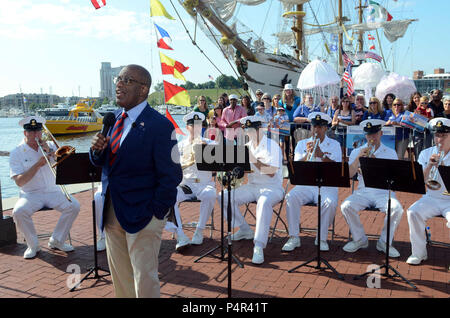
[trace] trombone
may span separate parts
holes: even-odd
[[[45,125],[43,125],[45,135],[46,139],[40,139],[36,137],[35,139],[40,150],[46,161],[46,162],[54,176],[56,179],[56,172],[55,167],[68,157],[75,152],[75,148],[70,146],[65,146],[59,147],[54,137]],[[57,158],[57,162],[52,165],[48,157],[49,153],[48,155],[47,151],[43,149],[42,143],[49,139],[51,139],[54,143],[56,145],[57,149],[54,154]],[[59,185],[59,186],[66,197],[68,201],[72,202],[70,195],[64,185]]]

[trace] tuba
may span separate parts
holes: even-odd
[[[438,180],[438,166],[440,166],[441,165],[444,158],[445,154],[443,150],[441,150],[441,146],[439,143],[437,146],[437,152],[439,155],[439,160],[437,165],[432,167],[430,170],[429,177],[426,181],[425,184],[430,190],[438,190],[442,187]]]

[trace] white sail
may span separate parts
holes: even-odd
[[[207,1],[217,14],[219,18],[223,20],[224,21],[228,21],[233,15],[236,8],[237,3],[239,3],[250,6],[258,5],[262,3],[266,2],[266,0],[209,0]]]

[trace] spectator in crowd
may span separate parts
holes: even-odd
[[[351,108],[350,103],[350,97],[346,96],[342,98],[341,103],[339,109],[335,112],[332,123],[332,126],[343,125],[354,125],[356,120],[355,117],[355,113],[353,109]]]
[[[444,102],[444,117],[449,118],[450,118],[450,97],[446,97],[448,98],[445,98],[443,104]]]
[[[402,160],[404,159],[404,156],[407,149],[409,138],[409,129],[401,127],[401,123],[402,117],[405,111],[404,106],[402,99],[396,98],[393,102],[392,106],[392,110],[388,111],[386,115],[387,122],[386,125],[391,125],[396,127],[396,135],[395,148],[399,159]]]
[[[416,92],[411,95],[410,101],[406,109],[407,110],[411,112],[415,112],[416,108],[418,107],[420,103],[420,98],[423,96],[419,93],[421,92]]]
[[[222,115],[222,119],[225,124],[225,137],[228,142],[233,142],[237,138],[239,133],[236,129],[241,127],[240,119],[247,116],[245,109],[241,106],[237,104],[238,97],[232,93],[229,98],[230,102],[230,106],[228,106],[223,110]]]
[[[429,98],[427,96],[423,96],[419,98],[419,102],[414,112],[427,118],[430,119],[434,117],[433,114],[434,116],[432,109],[428,107],[429,102]]]
[[[263,92],[261,89],[257,89],[255,93],[256,99],[251,105],[255,111],[256,113],[256,108],[258,105],[258,103],[262,102],[262,97],[264,93]]]
[[[396,97],[394,94],[390,93],[388,93],[384,98],[382,104],[385,111],[391,110],[393,102]]]
[[[369,100],[369,107],[368,111],[364,114],[363,120],[370,119],[378,119],[385,120],[385,116],[386,114],[378,98],[372,96]]]
[[[247,114],[247,116],[250,116],[255,114],[255,110],[252,106],[250,97],[248,95],[244,95],[241,100],[241,106],[246,110]]]
[[[435,117],[444,117],[444,106],[442,100],[443,94],[441,90],[437,89],[435,89],[432,94],[431,97],[432,98],[429,104],[428,103],[428,107],[432,109],[434,118]]]
[[[294,121],[294,114],[296,110],[300,104],[300,99],[295,93],[292,84],[287,84],[286,83],[282,93],[282,97],[280,103],[280,104],[286,110],[286,114],[288,115],[290,123]]]
[[[202,125],[205,129],[207,126],[207,122],[206,118],[208,118],[209,110],[206,99],[206,97],[202,95],[203,96],[199,96],[197,100],[197,106],[194,107],[193,111],[197,112],[201,112],[205,117],[205,119],[202,124]]]
[[[276,114],[276,108],[272,106],[272,99],[270,95],[271,94],[265,93],[262,98],[265,108],[265,112],[270,115],[270,122],[273,123],[273,118]]]
[[[365,102],[366,104],[364,95],[360,94],[359,93],[356,97],[356,101],[354,110],[355,114],[355,125],[359,125],[359,124],[363,119],[366,112],[367,112]]]
[[[331,117],[332,118],[333,118],[335,113],[339,108],[339,97],[337,96],[332,96],[330,99],[330,105],[326,107],[325,113]]]

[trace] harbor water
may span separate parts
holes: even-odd
[[[5,151],[9,152],[15,148],[22,140],[24,136],[23,133],[23,128],[18,125],[18,123],[22,118],[0,118],[0,151]],[[7,199],[5,198],[17,197],[19,194],[19,189],[16,185],[13,180],[10,179],[9,160],[9,156],[0,156],[0,181],[2,198]],[[92,138],[97,133],[88,133],[79,135],[59,136],[55,137],[59,146],[68,145],[75,147],[77,153],[88,152]],[[182,119],[184,115],[172,115],[172,116],[182,130],[186,133],[185,124]]]

